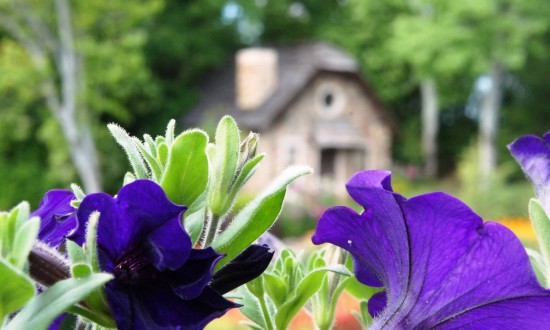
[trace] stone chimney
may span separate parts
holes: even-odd
[[[277,53],[274,49],[262,48],[248,48],[237,51],[236,58],[236,103],[237,107],[243,110],[252,110],[260,105],[273,93],[277,86],[278,80],[278,58]]]

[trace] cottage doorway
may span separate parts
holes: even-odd
[[[329,177],[334,178],[335,174],[336,164],[336,157],[337,149],[333,148],[326,148],[321,150],[321,168],[320,173],[322,177]]]
[[[365,150],[358,148],[324,148],[320,150],[320,176],[322,191],[336,195],[345,195],[345,184],[353,174],[363,169],[365,165]]]

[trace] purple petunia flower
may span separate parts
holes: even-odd
[[[76,199],[75,195],[70,190],[50,190],[45,195],[40,203],[39,208],[29,216],[37,216],[41,218],[40,227],[38,237],[40,240],[57,249],[60,245],[64,243],[67,236],[73,232],[77,226],[76,209],[71,205],[71,201]]]
[[[534,135],[528,135],[518,138],[508,146],[510,151],[532,183],[536,194],[546,213],[550,216],[550,130],[541,138]]]
[[[227,300],[208,285],[212,278],[213,267],[222,256],[211,248],[201,249],[192,249],[190,238],[182,226],[181,217],[186,208],[172,203],[167,197],[162,188],[152,181],[138,180],[123,187],[116,198],[103,193],[91,194],[84,198],[79,207],[77,215],[80,222],[86,222],[92,212],[99,211],[100,215],[97,231],[98,261],[102,270],[113,274],[115,278],[106,284],[106,294],[117,324],[120,329],[201,329],[208,323],[237,305]]]
[[[431,193],[407,199],[391,190],[391,173],[384,171],[364,171],[353,176],[347,185],[348,192],[357,203],[364,207],[365,211],[359,214],[347,207],[334,207],[326,211],[320,219],[312,239],[315,244],[332,243],[349,251],[353,258],[355,275],[360,282],[368,286],[384,287],[384,291],[373,296],[369,301],[369,313],[375,317],[371,329],[545,329],[550,323],[550,292],[541,287],[536,278],[524,248],[512,232],[500,224],[484,221],[460,201],[444,193]]]

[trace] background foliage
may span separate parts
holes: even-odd
[[[357,57],[366,78],[396,117],[399,127],[393,150],[396,165],[415,167],[421,164],[418,76],[428,72],[437,76],[441,101],[441,130],[439,135],[441,175],[446,177],[468,170],[456,168],[469,145],[474,142],[477,132],[476,118],[465,113],[475,81],[492,55],[506,63],[505,94],[498,138],[501,163],[511,161],[504,146],[523,133],[541,134],[549,129],[550,112],[547,108],[548,90],[547,77],[550,72],[550,22],[546,18],[549,7],[544,1],[488,0],[444,4],[426,0],[411,1],[307,0],[216,0],[198,1],[154,0],[128,2],[106,1],[89,2],[71,1],[76,47],[83,60],[86,84],[85,106],[93,125],[100,156],[105,191],[115,192],[128,164],[105,127],[105,123],[118,122],[137,137],[146,131],[154,135],[160,134],[168,119],[181,117],[197,101],[201,81],[230,59],[236,48],[252,45],[269,45],[315,39],[333,42]],[[39,77],[22,48],[6,31],[0,29],[0,183],[0,209],[10,208],[22,199],[29,200],[34,209],[45,191],[54,187],[67,188],[69,183],[78,180],[64,141],[60,136],[58,125],[46,108],[38,90]],[[446,14],[430,20],[419,20],[417,8],[429,4]],[[502,184],[523,180],[518,167],[514,167],[499,179]],[[32,6],[35,2],[28,0],[29,6],[47,16],[47,6]],[[504,34],[506,42],[494,44],[494,34]],[[537,37],[526,37],[534,31]]]

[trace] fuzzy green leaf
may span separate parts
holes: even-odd
[[[166,193],[169,199],[176,203],[191,206],[207,187],[209,175],[208,159],[206,153],[206,146],[208,142],[208,136],[203,132],[199,130],[190,130],[179,135],[175,140],[170,149],[165,171],[160,184]]]
[[[138,138],[133,138],[134,143],[137,148],[141,154],[141,155],[146,162],[148,167],[151,171],[153,181],[158,182],[162,175],[162,170],[160,165],[158,161],[147,149],[141,142]]]
[[[76,243],[70,240],[66,240],[65,244],[67,252],[69,259],[72,264],[84,262],[87,262],[87,257],[85,253],[82,248]]]
[[[173,143],[175,138],[175,132],[174,134],[176,121],[173,119],[171,119],[168,124],[167,127],[165,137],[166,144],[170,147]]]
[[[61,281],[49,288],[41,294],[32,298],[29,302],[15,317],[5,328],[5,330],[31,329],[36,330],[47,329],[50,323],[60,314],[72,305],[84,300],[89,293],[100,287],[111,279],[113,275],[101,273],[103,274],[94,274],[88,277],[80,278],[72,278]]]
[[[239,130],[233,118],[229,116],[224,116],[220,121],[217,127],[215,137],[215,157],[213,160],[213,175],[210,192],[209,201],[209,206],[213,214],[217,216],[223,216],[229,207],[228,197],[232,183],[234,182],[239,161],[240,147],[240,141]]]
[[[272,274],[266,273],[263,274],[264,280],[264,286],[266,293],[270,296],[277,307],[281,306],[286,300],[287,296],[288,288],[284,280]]]
[[[71,272],[74,278],[81,278],[86,277],[92,274],[92,270],[88,264],[84,263],[77,263],[71,265]]]
[[[324,278],[326,276],[326,272],[322,270],[316,270],[309,273],[300,281],[292,295],[279,309],[276,316],[275,321],[278,329],[286,329],[294,317],[310,298],[312,296],[320,289]]]
[[[231,187],[229,196],[227,198],[227,203],[230,209],[232,207],[235,201],[237,195],[240,190],[244,185],[252,176],[255,172],[259,166],[259,164],[265,156],[265,154],[260,154],[247,162],[242,168],[238,174],[237,178],[233,182]]]
[[[148,179],[148,172],[142,158],[131,137],[124,129],[119,126],[115,124],[108,124],[108,128],[118,144],[123,148],[127,155],[131,165],[135,178],[140,179]]]
[[[545,261],[547,265],[550,265],[550,221],[540,203],[537,199],[531,199],[529,203],[529,213],[530,219],[536,234],[539,244],[540,250]]]
[[[226,255],[216,266],[216,271],[230,261],[271,227],[278,217],[282,208],[284,198],[287,186],[297,178],[311,172],[310,167],[300,166],[294,166],[288,168],[266,188],[267,189],[249,203],[238,213],[230,224],[211,245],[215,250]]]
[[[19,309],[29,300],[35,295],[35,289],[33,283],[23,272],[7,262],[6,260],[0,257],[0,277],[2,280],[2,285],[0,285],[0,323],[4,318],[5,316]]]
[[[17,268],[22,269],[26,262],[27,262],[27,258],[37,237],[40,226],[40,219],[37,217],[33,217],[24,223],[18,228],[14,239],[13,246],[11,252],[11,260],[13,260],[14,264]]]

